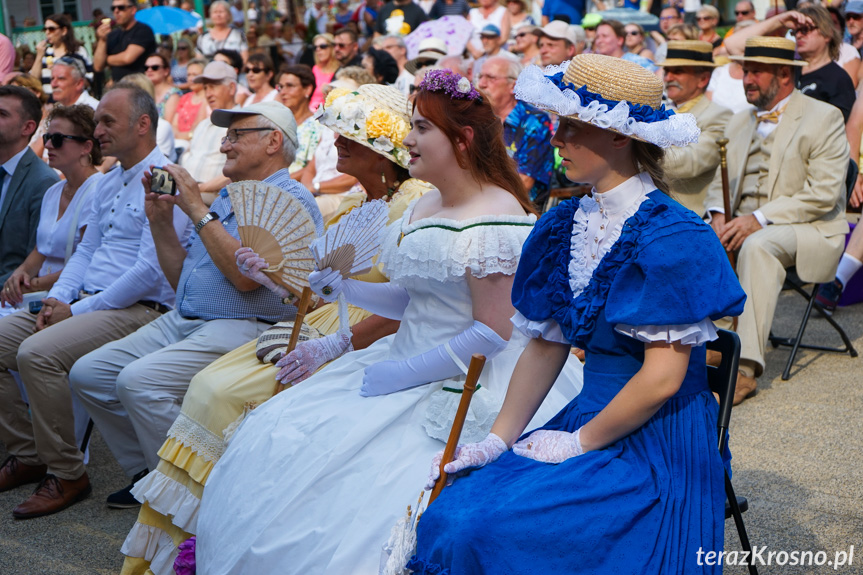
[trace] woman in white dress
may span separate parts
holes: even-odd
[[[48,117],[46,133],[42,136],[47,153],[49,165],[63,174],[65,178],[49,188],[43,196],[35,248],[7,280],[0,295],[4,310],[22,302],[25,294],[50,290],[81,238],[92,210],[91,190],[103,175],[93,166],[102,163],[100,144],[92,137],[95,126],[92,109],[84,104],[65,107],[56,107]]]
[[[199,571],[211,575],[232,573],[377,574],[381,547],[406,505],[416,500],[428,467],[423,462],[442,447],[454,414],[470,354],[478,352],[489,357],[462,437],[484,436],[505,395],[507,381],[527,338],[512,330],[510,292],[523,243],[536,220],[514,167],[503,146],[500,124],[489,105],[465,79],[447,70],[429,71],[416,96],[411,131],[403,141],[410,151],[410,173],[436,186],[387,229],[380,259],[391,281],[368,289],[327,270],[313,273],[309,279],[318,295],[331,300],[343,291],[349,303],[361,304],[377,314],[402,320],[398,332],[362,350],[346,354],[301,384],[265,403],[248,416],[211,474],[201,503],[196,556]],[[581,389],[581,367],[573,358],[535,419],[542,423]],[[351,110],[333,105],[326,112],[350,118]],[[380,137],[375,141],[385,147],[389,138]]]

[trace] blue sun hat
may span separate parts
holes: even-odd
[[[519,75],[514,91],[517,99],[560,116],[581,121],[665,148],[672,146],[684,146],[697,141],[700,131],[692,114],[676,114],[662,105],[663,81],[637,64],[619,58],[595,54],[582,54],[558,66],[549,66],[543,69],[537,66],[529,66]]]

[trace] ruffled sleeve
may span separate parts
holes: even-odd
[[[667,209],[658,214],[649,229],[642,230],[631,256],[621,263],[611,281],[605,309],[608,322],[614,325],[621,324],[628,326],[679,326],[699,323],[708,318],[714,320],[742,313],[745,295],[723,249],[714,232],[696,216],[684,210]],[[655,204],[661,205],[671,201],[659,192],[654,192],[650,194]]]

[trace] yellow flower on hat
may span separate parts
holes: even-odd
[[[386,137],[396,146],[401,146],[404,138],[409,131],[409,127],[406,122],[402,119],[385,110],[379,109],[374,109],[368,116],[366,120],[366,131],[369,139],[375,139],[379,137]]]
[[[340,97],[351,93],[351,91],[347,89],[343,88],[333,88],[327,95],[325,101],[325,107],[331,106],[334,100]]]

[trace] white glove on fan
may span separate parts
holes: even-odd
[[[465,373],[472,354],[481,352],[489,361],[503,350],[507,344],[495,331],[479,321],[474,321],[472,326],[443,344],[427,352],[402,361],[385,361],[374,364],[365,369],[360,395],[366,397],[393,393],[422,384],[454,377]]]
[[[324,364],[335,359],[348,352],[353,350],[350,333],[339,332],[327,336],[299,343],[295,349],[277,362],[275,366],[281,368],[275,379],[282,384],[298,384],[311,376]]]
[[[289,299],[293,299],[294,296],[285,288],[276,284],[276,283],[262,271],[270,266],[269,264],[249,247],[241,247],[235,253],[237,267],[242,275],[260,284],[282,298]]]
[[[340,272],[329,268],[322,270],[316,270],[310,273],[309,278],[310,288],[325,301],[332,302],[343,292],[348,303],[366,310],[376,315],[390,319],[401,320],[410,298],[406,290],[389,282],[381,283],[366,282],[352,279],[343,279]]]
[[[558,464],[570,458],[585,454],[584,453],[580,440],[581,427],[573,433],[554,430],[538,430],[513,445],[513,452],[517,455],[542,462]]]
[[[478,443],[459,445],[456,449],[453,460],[444,466],[444,470],[447,474],[447,486],[451,485],[455,478],[465,475],[471,470],[482,467],[498,459],[498,458],[509,449],[503,439],[491,432],[485,439]],[[443,451],[440,451],[434,456],[426,489],[431,490],[440,476],[440,467]]]

